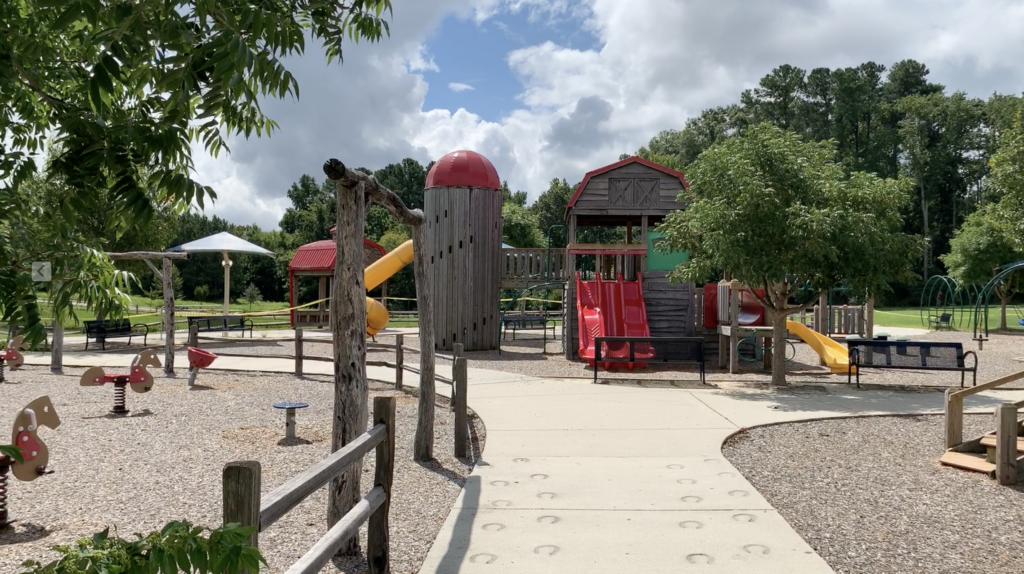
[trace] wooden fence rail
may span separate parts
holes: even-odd
[[[374,485],[367,494],[299,559],[287,570],[285,574],[316,574],[348,540],[357,535],[361,525],[369,521],[367,547],[366,551],[370,574],[390,574],[389,554],[389,511],[395,460],[395,397],[373,397],[373,427],[350,443],[287,481],[260,499],[261,467],[258,461],[228,462],[223,471],[223,522],[257,527],[249,542],[258,548],[258,532],[264,531],[311,494],[331,481],[372,450],[376,450]]]

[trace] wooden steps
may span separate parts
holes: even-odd
[[[996,445],[996,436],[994,433],[990,433],[982,437],[980,444],[990,449],[995,449]],[[1017,451],[1024,454],[1024,437],[1017,437]]]
[[[982,453],[967,453],[951,451],[947,451],[940,457],[940,463],[944,465],[950,466],[972,471],[984,473],[994,477],[996,465],[986,460],[986,454]]]

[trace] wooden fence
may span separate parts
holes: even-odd
[[[396,410],[394,397],[375,397],[373,403],[373,427],[339,450],[290,479],[261,499],[261,464],[257,461],[241,461],[228,463],[223,470],[223,519],[225,524],[232,523],[257,527],[248,543],[258,548],[258,536],[310,495],[344,472],[374,449],[376,454],[374,484],[356,505],[334,525],[296,562],[287,570],[285,574],[317,574],[351,538],[357,535],[362,524],[369,521],[366,554],[370,574],[390,574],[389,514],[395,461]]]
[[[565,281],[571,279],[566,267],[567,263],[566,249],[562,248],[552,248],[551,250],[545,249],[503,249],[501,254],[500,273],[501,288],[521,289],[533,284],[544,281]]]

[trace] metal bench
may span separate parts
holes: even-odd
[[[514,341],[515,335],[517,329],[525,329],[539,327],[544,330],[544,336],[546,342],[546,334],[549,323],[552,329],[552,339],[557,338],[555,332],[555,321],[547,316],[541,315],[504,315],[501,317],[503,332],[503,340],[507,337],[509,327],[511,327]]]
[[[952,318],[952,313],[944,313],[938,316],[929,316],[929,325],[937,329],[941,329],[944,328],[948,330],[952,330],[952,326],[951,322]]]
[[[895,340],[886,341],[859,339],[846,341],[849,351],[848,383],[852,382],[854,371],[858,388],[862,369],[894,369],[936,371],[959,371],[961,375],[961,387],[965,386],[965,373],[972,372],[972,386],[976,385],[977,369],[977,355],[972,351],[964,351],[962,344],[957,342],[942,342]],[[969,356],[973,356],[973,365],[967,367],[965,359]]]
[[[87,351],[90,338],[101,344],[101,349],[105,351],[105,343],[107,339],[122,338],[128,338],[128,345],[130,346],[132,337],[141,334],[144,338],[144,346],[148,338],[149,326],[145,324],[133,324],[127,319],[119,320],[89,320],[83,321],[83,328],[86,338],[85,350]],[[144,331],[136,331],[141,328]]]
[[[244,331],[248,330],[252,339],[253,321],[240,315],[221,315],[219,316],[200,316],[187,318],[190,330],[194,324],[197,328],[197,332],[212,332],[235,331],[242,331],[244,337]]]
[[[703,337],[632,337],[626,336],[612,337],[594,337],[594,383],[598,378],[598,368],[602,365],[607,368],[609,363],[625,363],[629,365],[650,364],[699,364],[700,384],[706,384],[706,371],[705,367],[706,357]]]

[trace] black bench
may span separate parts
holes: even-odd
[[[221,315],[219,316],[204,316],[188,317],[189,331],[194,324],[199,332],[242,331],[244,337],[244,331],[248,330],[252,339],[253,321],[240,315]]]
[[[938,316],[929,316],[929,324],[937,329],[944,328],[948,330],[952,330],[952,313],[944,313]]]
[[[972,386],[976,385],[977,371],[977,355],[972,351],[965,352],[961,343],[954,342],[903,341],[860,340],[847,340],[849,352],[848,383],[852,382],[852,375],[855,370],[858,389],[861,369],[895,369],[937,371],[961,371],[961,387],[963,387],[966,373],[971,372],[973,377]],[[973,356],[973,365],[966,366],[966,356]]]
[[[705,353],[705,341],[703,337],[633,337],[625,336],[615,337],[594,337],[594,383],[598,378],[598,367],[603,363],[684,364],[699,364],[700,384],[706,384]]]
[[[148,338],[149,326],[145,324],[133,324],[127,319],[119,320],[91,320],[83,321],[83,327],[86,338],[85,350],[87,351],[90,338],[101,344],[101,349],[105,351],[105,343],[107,339],[122,338],[128,338],[128,345],[130,346],[132,337],[141,334],[144,338],[144,346]]]
[[[544,338],[546,343],[546,334],[549,323],[552,329],[552,338],[556,339],[555,326],[555,321],[544,315],[504,315],[501,317],[503,332],[503,339],[507,338],[508,329],[511,327],[514,341],[515,335],[517,329],[524,329],[538,327],[544,329]]]

